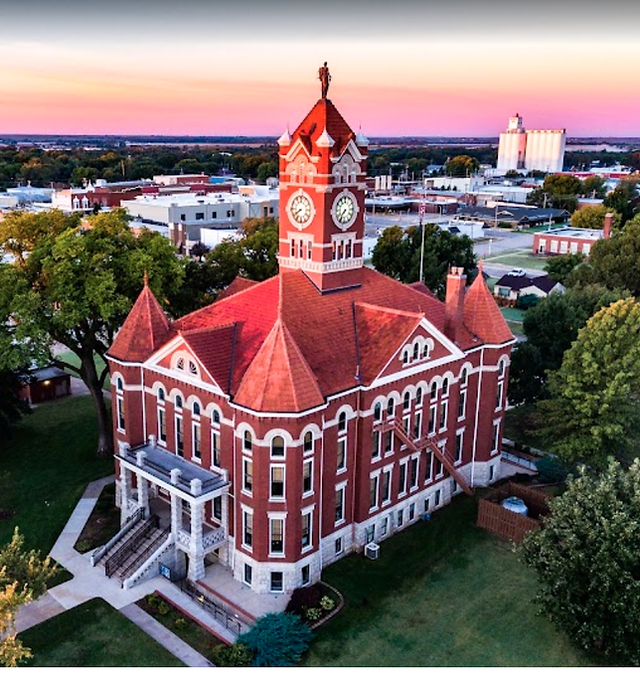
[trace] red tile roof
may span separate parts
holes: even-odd
[[[480,267],[478,275],[468,290],[465,297],[463,319],[465,325],[470,332],[481,340],[487,343],[502,343],[510,341],[514,338],[507,324],[487,286]]]
[[[145,360],[168,339],[169,331],[169,323],[165,314],[146,283],[109,350],[109,355],[118,359],[133,362],[140,362]]]
[[[389,309],[365,303],[355,302],[355,312],[359,353],[361,360],[361,379],[365,385],[371,383],[381,372],[392,356],[415,330],[423,318],[422,314]]]
[[[218,296],[216,300],[218,301],[222,299],[249,288],[257,284],[257,282],[237,275],[236,277]]]
[[[315,156],[320,152],[315,143],[325,130],[335,142],[331,152],[335,156],[341,154],[351,139],[355,139],[355,134],[331,101],[327,99],[320,99],[315,105],[296,129],[292,135],[292,141],[300,139],[311,156]]]
[[[205,368],[223,391],[229,392],[231,376],[230,371],[234,341],[236,329],[236,324],[230,323],[216,327],[183,331],[181,335]]]
[[[305,359],[290,333],[281,319],[277,319],[272,329],[244,375],[234,399],[236,403],[259,411],[278,412],[298,412],[321,405],[324,400],[314,376]]]

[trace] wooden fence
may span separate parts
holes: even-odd
[[[479,501],[477,525],[482,528],[497,535],[502,538],[516,542],[521,542],[525,534],[529,531],[539,527],[543,517],[549,514],[548,504],[549,496],[538,491],[511,482],[493,491]],[[528,507],[528,515],[518,514],[502,507],[501,503],[507,498],[513,496],[520,497]]]

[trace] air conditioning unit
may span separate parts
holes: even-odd
[[[370,559],[375,560],[379,558],[380,548],[378,544],[371,542],[366,544],[364,548],[364,553],[366,557]]]

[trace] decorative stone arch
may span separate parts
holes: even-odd
[[[201,417],[204,413],[204,408],[201,400],[196,396],[193,395],[189,396],[184,404],[191,411],[192,415],[196,416]],[[199,408],[199,414],[195,415],[194,407],[197,404]]]
[[[468,386],[469,377],[473,369],[473,365],[469,362],[465,362],[461,367],[458,376],[458,380],[461,386]],[[466,381],[463,381],[463,377],[466,369]]]
[[[497,365],[497,369],[498,375],[501,379],[506,373],[506,369],[510,366],[510,357],[506,354],[502,354],[499,359]],[[505,370],[501,372],[501,367]]]
[[[180,389],[174,387],[170,391],[167,399],[175,405],[176,401],[176,397],[180,397],[182,404],[183,408],[176,408],[179,409],[183,409],[185,404],[186,400],[184,395]]]
[[[209,402],[203,408],[203,413],[208,417],[211,424],[213,428],[219,428],[223,421],[224,417],[223,412],[220,406],[217,403]],[[219,416],[219,422],[215,422],[213,416],[215,410]]]
[[[154,397],[158,400],[164,402],[168,399],[167,396],[168,392],[166,386],[162,381],[156,380],[151,387],[151,391]],[[164,398],[159,398],[159,392],[161,389],[164,394]]]
[[[294,439],[288,431],[284,429],[280,428],[273,428],[267,432],[264,438],[264,442],[270,446],[272,442],[274,437],[279,436],[283,438],[285,447],[293,447],[296,443]]]
[[[127,385],[126,381],[121,373],[116,371],[111,376],[111,383],[114,387],[116,391],[120,393],[126,389]],[[121,387],[119,386],[119,382],[121,382]]]

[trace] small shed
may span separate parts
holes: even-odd
[[[540,527],[542,518],[549,514],[548,502],[551,496],[528,487],[509,482],[492,491],[479,501],[477,525],[502,538],[516,542],[520,542],[528,531]],[[529,512],[525,515],[506,509],[502,503],[513,496],[523,501]]]
[[[71,394],[71,378],[69,374],[63,370],[53,365],[43,368],[30,370],[28,377],[22,396],[32,404],[36,404],[67,396]]]

